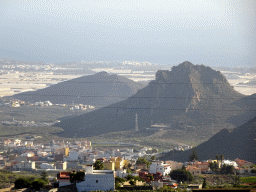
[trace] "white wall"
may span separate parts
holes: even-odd
[[[78,152],[69,152],[69,160],[72,160],[70,161],[74,160],[78,160]]]
[[[85,181],[83,181],[79,183],[76,184],[78,192],[87,191],[94,191],[98,190],[105,191],[114,191],[115,186],[114,183],[114,175],[112,174],[89,174],[87,175],[86,173],[85,177]]]
[[[59,187],[70,185],[71,185],[70,181],[68,180],[59,180]]]

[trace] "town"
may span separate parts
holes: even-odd
[[[45,175],[45,181],[41,187],[55,188],[64,189],[69,187],[74,188],[74,181],[77,182],[75,186],[78,191],[90,191],[97,190],[108,191],[118,189],[131,189],[131,187],[139,189],[162,189],[165,187],[172,189],[178,188],[185,189],[202,189],[207,181],[207,185],[218,187],[223,186],[224,182],[235,185],[241,184],[241,180],[237,179],[256,175],[256,167],[253,163],[240,159],[228,160],[222,155],[216,155],[216,159],[207,159],[199,161],[196,152],[192,146],[178,146],[171,150],[178,153],[192,148],[192,153],[189,159],[183,161],[185,162],[176,162],[171,160],[162,161],[157,159],[162,156],[156,148],[142,147],[144,146],[134,147],[124,146],[114,147],[98,146],[87,140],[71,139],[55,140],[40,142],[41,136],[24,135],[23,139],[7,138],[0,141],[2,152],[0,156],[0,161],[1,171],[5,170],[14,173],[28,173],[38,175]],[[26,184],[20,184],[18,181],[26,178],[18,178],[15,182],[15,188],[24,188]],[[82,179],[72,180],[74,174],[82,173]],[[234,175],[226,182],[223,175]],[[10,183],[4,187],[11,187]],[[204,178],[204,182],[199,180]],[[214,175],[218,177],[210,177]]]

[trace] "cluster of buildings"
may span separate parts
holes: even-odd
[[[145,62],[131,61],[123,61],[122,64],[125,65],[140,66],[150,66],[153,65],[149,62],[143,61]]]
[[[15,120],[13,117],[13,121],[1,121],[2,125],[12,126],[10,125],[17,126],[29,127],[36,126],[51,126],[56,123],[60,122],[61,121],[57,120],[53,122],[42,122],[26,121],[21,121]]]
[[[149,184],[154,187],[161,187],[165,185],[173,187],[177,187],[177,181],[173,180],[169,175],[172,170],[180,169],[184,168],[193,175],[198,175],[208,173],[210,173],[210,169],[209,164],[215,161],[218,162],[220,167],[221,162],[216,160],[199,161],[187,162],[183,163],[172,161],[151,161],[151,164],[143,163],[139,163],[138,159],[149,154],[147,151],[152,151],[151,148],[144,147],[135,152],[132,148],[124,148],[120,149],[112,148],[93,149],[90,141],[85,140],[69,142],[71,141],[54,141],[37,143],[32,136],[27,135],[25,139],[5,139],[0,142],[1,150],[7,152],[0,154],[0,164],[1,168],[13,171],[24,171],[39,172],[46,171],[52,175],[56,175],[59,187],[70,185],[69,173],[73,171],[85,171],[85,180],[76,184],[78,191],[103,190],[113,190],[115,186],[115,177],[125,178],[130,174],[141,178],[145,181],[143,182],[136,181],[136,185],[147,185]],[[237,174],[250,174],[253,164],[244,160],[236,159],[234,161],[228,160],[223,160],[222,164],[230,165],[234,166]],[[99,161],[103,164],[104,170],[94,170],[93,165],[96,161]],[[122,186],[128,186],[130,182],[126,182]],[[153,156],[155,154],[149,153]]]
[[[70,110],[74,111],[75,110],[82,110],[95,109],[95,106],[91,105],[87,105],[79,104],[77,105],[76,105],[70,108]]]

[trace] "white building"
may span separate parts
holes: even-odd
[[[74,161],[78,160],[78,152],[74,151],[70,151],[72,152],[69,152],[69,156],[68,160],[73,161]]]
[[[228,165],[233,165],[234,167],[238,167],[237,163],[234,161],[227,160],[223,160],[223,162],[221,163]]]
[[[53,165],[55,164],[42,163],[40,167],[42,169],[55,169],[57,168]]]
[[[153,161],[149,168],[149,172],[152,173],[156,174],[156,172],[158,172],[162,173],[163,176],[165,176],[169,174],[171,170],[171,165],[169,164],[165,164],[161,161]]]
[[[115,187],[114,176],[114,171],[110,170],[93,170],[93,166],[91,165],[87,165],[86,168],[85,180],[81,182],[76,184],[76,185],[78,192],[87,191],[94,191],[98,190],[105,191],[114,191]]]
[[[31,170],[35,169],[35,162],[33,161],[21,161],[20,163],[13,165],[13,169],[18,170]]]

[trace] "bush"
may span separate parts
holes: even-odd
[[[170,177],[173,179],[179,181],[177,182],[184,181],[192,181],[193,179],[193,177],[191,173],[190,172],[185,170],[177,169],[178,170],[174,170],[170,173]]]
[[[43,188],[47,183],[42,179],[36,179],[38,180],[34,180],[32,183],[32,188],[38,190],[41,188]]]
[[[16,189],[20,189],[30,187],[31,183],[31,181],[29,179],[25,178],[18,178],[15,182],[15,187]]]

